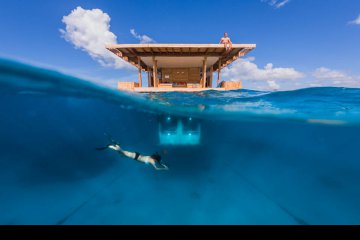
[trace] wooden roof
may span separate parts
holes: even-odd
[[[233,48],[230,52],[226,52],[223,44],[116,44],[112,45],[107,45],[106,48],[124,60],[139,68],[139,64],[144,71],[153,66],[147,62],[141,60],[142,58],[157,57],[165,58],[167,57],[171,58],[178,57],[197,57],[206,57],[217,58],[218,60],[212,62],[214,70],[218,70],[219,60],[221,61],[221,68],[225,67],[241,57],[245,55],[256,47],[256,44],[233,44]],[[191,61],[191,58],[188,59]]]

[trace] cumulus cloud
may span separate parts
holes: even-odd
[[[332,69],[324,67],[320,67],[309,73],[305,74],[293,68],[275,67],[270,63],[266,65],[262,68],[254,63],[255,58],[251,57],[238,60],[239,61],[233,63],[233,65],[222,70],[222,76],[223,80],[232,81],[241,81],[244,83],[244,87],[248,89],[261,90],[289,90],[312,87],[339,87],[360,88],[360,76],[352,75],[346,73],[342,71]]]
[[[130,32],[133,37],[139,40],[141,44],[152,43],[156,42],[153,39],[146,35],[141,35],[136,32],[135,29],[130,29]]]
[[[317,68],[313,74],[314,77],[318,79],[338,80],[350,80],[353,78],[340,71],[334,70],[328,69],[330,68],[321,67],[319,68]]]
[[[230,67],[223,69],[223,76],[233,81],[242,80],[260,80],[264,81],[287,80],[292,80],[302,78],[306,75],[298,71],[293,68],[284,68],[280,67],[278,68],[274,68],[272,63],[267,64],[264,68],[260,68],[253,62],[255,59],[254,57],[247,58],[241,59],[236,62]]]
[[[105,44],[116,44],[117,38],[115,34],[110,31],[110,18],[108,14],[99,9],[86,10],[81,7],[76,7],[69,15],[62,17],[62,22],[66,25],[64,29],[60,29],[61,34],[65,40],[73,44],[77,48],[88,53],[91,57],[103,66],[117,68],[117,69],[124,68],[129,68],[128,64],[116,56],[105,48]]]
[[[263,2],[268,4],[273,7],[277,9],[283,7],[288,3],[291,1],[289,0],[260,0]]]
[[[278,85],[275,81],[271,80],[269,81],[267,81],[267,82],[269,86],[272,90],[279,90],[280,89],[280,85]]]
[[[330,69],[325,67],[319,67],[321,68],[317,68],[314,72],[313,75],[317,81],[316,82],[316,83],[321,85],[322,86],[334,86],[355,87],[360,87],[360,76],[351,76],[341,71],[335,70]]]
[[[360,15],[354,20],[349,22],[349,24],[351,24],[360,25]]]

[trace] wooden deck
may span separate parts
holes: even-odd
[[[228,82],[225,81],[221,82],[220,87],[215,88],[205,87],[174,87],[170,86],[150,87],[140,87],[138,83],[132,82],[118,82],[118,89],[122,91],[136,92],[143,93],[169,92],[197,92],[213,90],[214,91],[218,91],[237,90],[242,88],[242,83],[240,82]],[[162,84],[165,85],[167,84]]]
[[[220,68],[223,68],[235,61],[239,58],[245,56],[247,53],[256,48],[256,44],[233,44],[233,48],[230,52],[226,52],[223,44],[112,44],[105,47],[119,57],[146,72],[149,66],[151,68],[150,61],[145,60],[148,58],[157,57],[157,58],[164,57],[199,57],[216,58],[216,61],[211,65],[214,65],[214,72]],[[162,67],[159,64],[158,67]]]
[[[166,88],[156,87],[158,88],[152,87],[135,87],[137,88],[129,89],[119,89],[119,90],[135,92],[144,93],[153,93],[172,92],[197,92],[213,90],[216,91],[226,91],[226,89],[224,88]]]

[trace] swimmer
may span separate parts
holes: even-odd
[[[115,151],[122,155],[122,156],[127,157],[142,163],[151,165],[157,170],[169,170],[169,168],[162,162],[161,157],[158,153],[156,153],[150,156],[141,155],[140,153],[136,152],[132,152],[123,150],[120,146],[120,145],[110,138],[108,139],[110,139],[112,143],[104,147],[98,148],[96,149],[99,151],[110,149]]]

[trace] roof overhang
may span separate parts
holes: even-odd
[[[122,59],[139,68],[146,71],[153,66],[153,58],[158,61],[158,67],[200,67],[206,56],[208,67],[213,66],[214,71],[220,67],[221,68],[225,67],[235,61],[239,58],[246,55],[247,53],[256,48],[256,44],[233,44],[233,49],[229,52],[227,52],[223,44],[116,44],[112,45],[107,45],[106,48]]]

